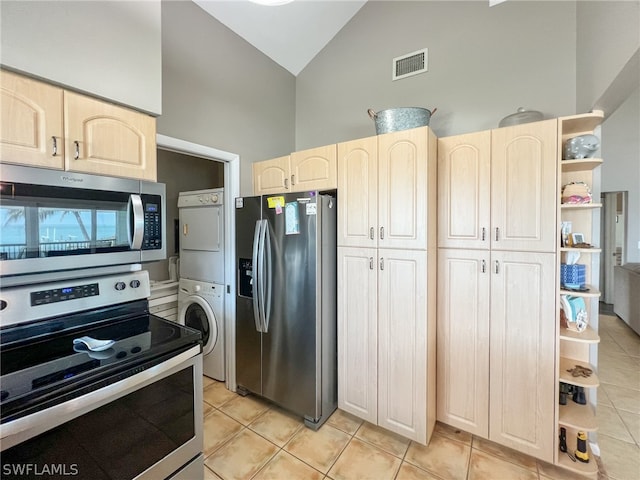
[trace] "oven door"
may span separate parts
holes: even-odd
[[[165,185],[136,180],[81,174],[4,164],[0,177],[0,262],[3,276],[139,263],[143,261],[157,260],[165,258],[164,205]]]
[[[70,476],[94,480],[103,479],[162,479],[180,475],[187,465],[202,465],[203,431],[202,390],[202,356],[199,345],[190,349],[146,370],[88,394],[0,425],[2,454],[1,459],[2,476],[11,478],[62,477]]]

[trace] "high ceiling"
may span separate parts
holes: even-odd
[[[193,0],[197,5],[280,65],[296,76],[302,71],[305,67],[361,8],[368,0],[296,0],[285,5],[271,6],[260,5],[246,0]]]

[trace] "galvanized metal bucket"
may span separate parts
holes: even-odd
[[[374,120],[377,134],[382,134],[425,126],[429,125],[430,118],[436,112],[437,108],[435,108],[431,111],[425,108],[415,107],[405,107],[401,108],[388,109],[377,112],[368,108],[368,115]]]

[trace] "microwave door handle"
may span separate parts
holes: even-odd
[[[128,207],[128,215],[129,219],[128,224],[128,235],[130,247],[133,250],[140,250],[142,245],[144,232],[144,214],[141,196],[136,194],[131,194],[129,198]]]
[[[253,283],[252,290],[252,295],[253,311],[256,331],[261,332],[262,330],[261,326],[259,300],[260,302],[260,297],[259,293],[260,289],[260,281],[258,263],[258,258],[259,246],[261,238],[262,223],[261,220],[257,220],[255,226],[253,243],[252,264],[252,279]]]

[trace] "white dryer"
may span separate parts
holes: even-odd
[[[177,323],[199,330],[202,334],[203,346],[203,371],[205,375],[220,381],[225,381],[224,317],[224,285],[181,278],[179,282]]]
[[[208,282],[221,284],[225,284],[224,269],[224,213],[223,206],[224,188],[183,192],[179,193],[178,202],[180,229],[180,277]]]

